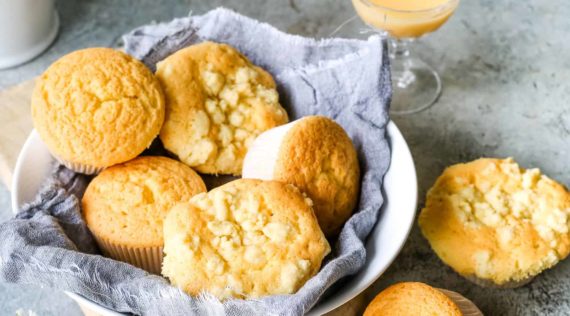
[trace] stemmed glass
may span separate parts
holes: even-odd
[[[441,92],[442,87],[439,75],[432,67],[412,54],[410,50],[410,45],[416,38],[436,30],[448,20],[458,5],[459,0],[351,0],[357,13],[364,22],[374,30],[390,37],[390,52],[393,94],[390,114],[406,114],[415,113],[425,109],[435,103]]]

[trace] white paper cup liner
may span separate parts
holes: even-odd
[[[163,246],[149,247],[131,247],[118,244],[99,238],[95,237],[100,249],[105,256],[110,258],[128,263],[154,274],[160,275],[163,256]]]
[[[88,175],[93,175],[97,174],[102,171],[105,167],[96,167],[88,165],[67,161],[58,157],[57,156],[52,154],[56,160],[67,168],[76,172]]]

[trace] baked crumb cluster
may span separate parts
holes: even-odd
[[[521,170],[518,165],[511,160],[506,160],[499,165],[491,164],[482,172],[482,177],[475,177],[475,183],[466,183],[464,178],[456,176],[455,181],[465,185],[462,190],[450,196],[451,201],[456,206],[458,217],[467,225],[476,228],[482,225],[495,228],[499,242],[506,247],[513,243],[515,226],[525,223],[531,224],[543,241],[553,248],[557,246],[559,235],[568,233],[568,216],[570,209],[548,195],[541,193],[545,189],[555,184],[551,179],[541,174],[538,169]],[[486,178],[500,172],[506,176],[503,181],[493,182],[494,178]]]
[[[166,117],[160,133],[160,137],[165,148],[174,154],[182,161],[201,173],[210,174],[225,174],[240,175],[244,157],[253,139],[262,132],[288,122],[287,114],[278,101],[278,96],[273,79],[269,73],[254,65],[236,50],[228,45],[209,42],[203,42],[180,50],[158,63],[156,74],[164,89],[166,97]]]
[[[274,116],[281,120],[286,121],[286,114],[279,104],[277,91],[257,83],[258,74],[252,67],[240,67],[232,76],[225,76],[213,70],[213,66],[209,63],[200,74],[207,96],[205,103],[204,110],[199,110],[195,119],[195,135],[200,138],[197,142],[186,161],[189,165],[202,165],[213,159],[214,168],[220,170],[233,169],[234,164],[241,166],[241,162],[251,143],[262,131],[266,129],[264,120],[269,116]],[[271,112],[266,115],[259,115],[259,112]]]
[[[475,183],[465,183],[465,188],[449,197],[456,207],[458,217],[467,225],[474,228],[482,226],[494,227],[497,240],[502,249],[516,248],[520,241],[516,239],[516,230],[517,226],[531,225],[541,238],[540,243],[551,249],[541,260],[545,266],[551,266],[557,263],[562,255],[557,253],[559,238],[567,239],[568,229],[568,216],[570,209],[567,205],[561,205],[560,201],[543,191],[556,184],[537,169],[522,170],[516,163],[509,159],[497,165],[491,164],[483,171],[481,177],[475,177]],[[472,254],[477,265],[478,276],[491,276],[492,272],[489,267],[491,263],[493,254],[486,249]],[[502,174],[506,177],[497,182],[493,182],[493,175],[498,173]],[[465,182],[464,178],[456,177],[455,181],[461,183]]]
[[[438,180],[428,195],[428,200],[420,218],[422,230],[438,254],[461,272],[472,272],[479,278],[492,280],[497,284],[522,280],[552,266],[569,254],[569,230],[570,196],[565,188],[541,173],[538,169],[523,170],[511,158],[503,160],[482,159],[472,163],[450,167]],[[461,263],[461,258],[450,251],[455,251],[468,256]],[[459,245],[461,241],[467,242],[462,249],[448,249]],[[445,218],[447,222],[438,222],[437,218]],[[454,238],[459,241],[447,240],[446,238]]]
[[[328,244],[320,231],[311,209],[311,202],[292,186],[269,182],[263,183],[253,180],[245,180],[250,186],[236,185],[231,183],[207,193],[196,195],[189,204],[183,204],[173,209],[165,223],[165,251],[166,255],[163,265],[163,274],[171,279],[174,284],[182,287],[190,293],[198,294],[202,290],[206,290],[220,298],[236,297],[241,298],[277,294],[293,293],[319,269],[320,262],[329,250]],[[284,194],[280,201],[272,198],[273,194]],[[274,190],[268,195],[262,191],[268,189]],[[264,187],[258,191],[254,185]],[[284,203],[279,208],[276,203]]]

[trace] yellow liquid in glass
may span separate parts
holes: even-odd
[[[447,21],[456,8],[458,2],[447,0],[352,0],[354,6],[358,14],[364,22],[371,26],[388,32],[392,37],[399,38],[414,38],[434,31]]]

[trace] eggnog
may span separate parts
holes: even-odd
[[[391,37],[398,38],[414,38],[434,31],[440,27],[449,18],[456,8],[458,4],[459,0],[352,0],[354,6],[358,14],[364,22],[373,27],[388,32]]]

